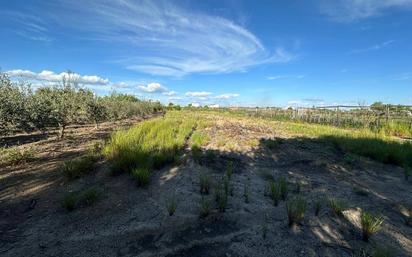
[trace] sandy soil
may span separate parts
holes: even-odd
[[[213,256],[360,256],[361,251],[384,245],[396,249],[396,256],[412,256],[412,228],[406,225],[399,211],[404,207],[412,207],[412,184],[403,179],[401,168],[381,164],[360,157],[350,164],[344,161],[344,153],[313,139],[291,136],[264,125],[229,118],[219,119],[215,117],[213,126],[204,130],[211,140],[203,150],[214,150],[215,158],[202,157],[194,159],[188,148],[179,163],[154,172],[149,187],[139,189],[127,174],[114,177],[109,175],[108,168],[103,161],[98,164],[94,173],[72,182],[66,181],[57,168],[61,162],[81,153],[92,140],[103,138],[115,127],[107,124],[98,131],[72,129],[72,138],[59,142],[49,138],[32,143],[38,145],[38,160],[23,166],[3,167],[0,173],[0,231],[0,255],[6,256]],[[232,194],[229,198],[226,212],[219,212],[215,207],[207,218],[199,218],[199,205],[202,198],[199,191],[199,176],[201,172],[210,174],[215,182],[220,181],[229,162],[234,164],[234,173],[231,180]],[[303,224],[288,228],[285,201],[275,207],[269,197],[264,195],[268,176],[276,177],[285,176],[289,183],[289,199],[299,194],[309,202]],[[104,194],[95,205],[77,209],[69,214],[61,205],[61,199],[65,193],[96,185]],[[361,240],[359,217],[361,209],[382,213],[385,217],[384,228],[367,243]],[[342,199],[349,205],[343,217],[335,217],[325,203],[319,215],[315,217],[313,201],[321,197],[333,197]],[[173,194],[179,199],[175,215],[169,216],[166,209],[166,201]],[[281,142],[276,149],[271,150],[265,146],[265,139],[276,137]],[[250,200],[247,204],[244,199],[244,186],[249,188]],[[297,183],[303,184],[299,193],[295,190]],[[204,197],[213,199],[213,194]],[[360,189],[367,193],[359,193]]]

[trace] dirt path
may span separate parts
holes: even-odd
[[[178,164],[155,172],[148,188],[138,188],[128,175],[113,177],[108,175],[108,169],[103,162],[96,172],[82,179],[69,183],[56,174],[45,180],[42,173],[55,164],[51,158],[49,162],[39,162],[37,168],[22,170],[16,169],[7,178],[3,171],[1,181],[14,181],[20,188],[36,182],[43,186],[34,191],[20,193],[11,189],[1,190],[2,232],[0,250],[1,256],[197,256],[351,256],[375,245],[388,245],[397,249],[397,256],[412,256],[412,228],[405,225],[398,209],[402,206],[412,206],[412,184],[403,180],[400,168],[380,164],[361,157],[349,164],[344,161],[344,153],[315,140],[293,137],[267,127],[248,124],[231,119],[216,120],[214,126],[205,130],[211,139],[205,150],[213,150],[213,154],[194,159],[190,153]],[[207,218],[199,218],[199,207],[202,197],[199,191],[200,172],[210,174],[216,184],[221,180],[229,163],[233,163],[234,171],[230,182],[231,192],[225,212],[219,212],[215,207]],[[276,178],[285,176],[289,184],[289,199],[301,194],[308,203],[303,225],[292,228],[287,227],[286,206],[282,200],[276,208],[265,194],[268,176]],[[60,197],[66,192],[80,189],[89,186],[98,186],[104,192],[102,199],[92,206],[79,209],[69,213],[60,207]],[[368,243],[362,242],[359,226],[359,208],[382,212],[386,219],[382,230]],[[318,217],[314,215],[314,200],[325,197],[341,198],[349,205],[343,217],[334,217],[325,202]],[[166,209],[166,203],[173,194],[178,198],[178,207],[174,216],[169,216]],[[268,149],[264,140],[274,136],[279,137],[279,145],[274,149]],[[248,189],[250,202],[245,203],[245,185]],[[205,197],[214,203],[214,193]],[[35,208],[30,208],[32,198],[36,200]],[[222,146],[221,139],[224,134],[228,138]],[[27,173],[37,178],[27,180]],[[85,137],[90,135],[83,133],[81,141],[86,141]],[[231,141],[237,142],[233,148]]]

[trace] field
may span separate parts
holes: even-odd
[[[184,109],[168,111],[165,116],[153,115],[147,120],[139,119],[102,123],[100,127],[92,130],[88,126],[68,127],[64,138],[60,140],[40,134],[29,134],[27,140],[10,136],[2,140],[8,144],[0,154],[0,254],[4,256],[223,256],[412,256],[412,188],[410,174],[412,163],[412,145],[409,140],[367,128],[342,128],[319,124],[270,119],[226,111]],[[21,146],[13,146],[18,141]]]

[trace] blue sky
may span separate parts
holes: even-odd
[[[103,95],[114,91],[134,94],[145,99],[158,99],[165,103],[172,102],[186,105],[190,103],[253,106],[303,106],[339,104],[369,104],[379,100],[390,103],[412,104],[412,0],[326,0],[198,1],[193,0],[167,1],[143,1],[121,0],[102,1],[36,0],[17,0],[13,1],[0,1],[0,68],[15,80],[28,80],[34,87],[58,82],[67,70],[75,72],[80,83]]]

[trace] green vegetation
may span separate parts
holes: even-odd
[[[278,206],[279,201],[281,197],[281,194],[279,185],[275,181],[271,180],[269,182],[269,195],[271,199],[272,199],[275,206]]]
[[[200,217],[205,218],[203,217],[207,217],[210,214],[212,205],[212,201],[203,197],[201,198],[200,207]]]
[[[166,206],[169,216],[175,215],[174,214],[177,208],[178,202],[177,198],[174,193],[173,195],[166,199]]]
[[[62,201],[62,206],[68,211],[72,211],[77,208],[83,206],[90,206],[92,205],[99,200],[101,194],[99,189],[95,187],[90,188],[79,191],[70,193],[65,196]]]
[[[203,194],[209,194],[211,187],[212,181],[210,176],[209,175],[202,172],[199,177],[200,185],[200,193]]]
[[[25,164],[26,163],[31,161],[35,159],[34,156],[35,151],[34,148],[21,149],[17,147],[13,147],[11,148],[7,148],[1,149],[0,154],[1,159],[0,160],[0,164],[11,165]]]
[[[61,168],[61,170],[65,176],[69,179],[74,179],[79,178],[84,175],[89,173],[94,170],[93,169],[94,165],[96,161],[97,160],[95,155],[87,154],[86,155],[64,162]]]
[[[382,246],[377,246],[374,250],[373,248],[372,255],[370,256],[375,257],[393,257],[397,256],[397,252],[394,248],[390,247]]]
[[[115,132],[111,137],[109,141],[103,149],[103,153],[105,157],[111,164],[114,172],[129,172],[135,168],[158,169],[169,163],[175,162],[182,150],[189,136],[196,125],[195,118],[189,116],[184,118],[178,113],[170,112],[163,119],[159,118],[151,120],[141,123],[134,127],[128,130]]]
[[[133,177],[136,181],[138,186],[145,186],[149,183],[151,174],[149,170],[150,169],[148,169],[144,167],[140,167],[142,168],[137,168],[133,169],[131,173]]]
[[[380,216],[378,217],[371,214],[365,211],[362,211],[361,216],[362,237],[363,240],[367,242],[371,236],[379,231],[384,220],[384,218]]]
[[[62,206],[68,211],[73,211],[75,209],[78,198],[77,200],[77,194],[75,193],[70,193],[64,197],[62,202]]]
[[[277,149],[279,145],[279,141],[276,139],[268,139],[264,141],[265,145],[271,150],[273,150]]]
[[[316,199],[318,200],[315,200],[314,205],[315,216],[318,216],[322,207],[322,201],[320,199]]]
[[[295,199],[287,201],[286,206],[288,218],[288,225],[291,226],[294,224],[301,224],[304,218],[305,211],[306,207],[306,201],[302,198],[298,197]]]
[[[285,177],[280,177],[279,180],[279,185],[280,195],[283,201],[285,201],[287,197],[288,193],[288,183]]]
[[[214,190],[214,196],[216,201],[218,205],[218,208],[220,212],[224,212],[226,209],[226,208],[228,201],[228,188],[225,184],[225,177],[227,180],[227,177],[225,176],[221,183],[217,184]]]
[[[334,214],[339,217],[343,216],[343,212],[346,208],[346,204],[341,200],[333,198],[330,198],[329,201],[329,206]]]
[[[12,82],[5,74],[0,73],[0,135],[13,134],[20,132],[45,131],[51,129],[58,128],[60,138],[64,136],[66,127],[71,124],[94,123],[97,128],[100,122],[108,120],[118,120],[138,116],[142,116],[164,110],[159,102],[142,101],[133,96],[113,93],[112,95],[103,97],[94,96],[91,90],[80,88],[75,74],[71,72],[67,72],[61,83],[52,86],[42,87],[34,91],[31,89],[29,84]]]

